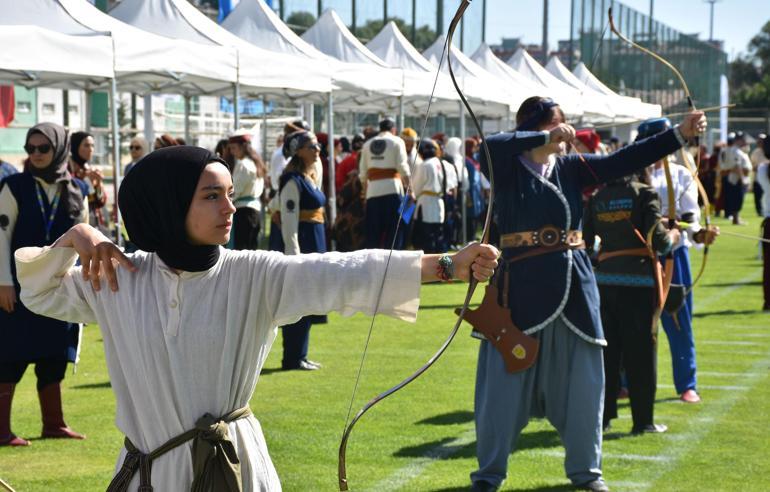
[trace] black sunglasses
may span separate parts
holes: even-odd
[[[320,143],[314,143],[316,144],[311,144],[306,146],[305,148],[310,149],[316,150],[320,152],[322,149],[322,147]]]
[[[51,144],[44,144],[36,146],[31,144],[26,144],[23,149],[30,155],[34,154],[36,150],[37,151],[42,154],[46,154],[51,151]]]
[[[129,150],[141,150],[142,148],[141,146],[137,145],[131,145],[130,147],[129,145]]]

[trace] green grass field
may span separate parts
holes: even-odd
[[[668,434],[629,437],[631,423],[626,401],[604,444],[604,474],[612,490],[709,491],[769,491],[770,487],[770,315],[762,312],[761,271],[757,243],[723,235],[712,249],[704,277],[695,289],[695,324],[701,405],[680,404],[672,386],[670,356],[665,336],[660,332],[657,421],[669,425]],[[477,342],[469,337],[466,325],[440,361],[425,376],[373,409],[356,427],[348,445],[348,477],[352,490],[456,491],[468,489],[468,474],[474,469],[473,394]],[[286,491],[336,491],[337,451],[370,320],[362,315],[346,319],[332,314],[329,324],[312,328],[310,357],[325,364],[323,370],[312,373],[280,372],[280,338],[265,367],[251,405],[264,430],[273,459]],[[73,428],[88,435],[87,441],[39,440],[40,420],[33,371],[29,370],[17,391],[13,415],[14,432],[34,440],[31,447],[20,449],[0,448],[0,476],[18,491],[103,491],[110,480],[122,439],[113,422],[115,411],[98,330],[87,326],[78,371],[65,379],[65,415]],[[453,308],[462,304],[465,284],[424,286],[418,323],[412,324],[377,318],[353,410],[357,411],[368,399],[399,381],[425,362],[441,344],[454,323]],[[511,456],[509,474],[503,490],[570,490],[562,468],[563,450],[554,429],[545,421],[533,420],[523,433],[518,451]],[[723,229],[749,234],[757,233],[759,218],[751,217],[751,226],[738,228],[716,220]],[[693,250],[692,273],[700,267],[701,254]]]

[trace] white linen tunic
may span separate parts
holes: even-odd
[[[405,145],[402,139],[389,132],[380,132],[378,136],[366,142],[362,148],[359,166],[359,176],[362,182],[366,183],[366,199],[374,198],[393,194],[404,195],[402,180],[397,178],[368,181],[368,172],[370,168],[387,169],[392,169],[400,173],[401,177],[410,177],[410,169]]]
[[[372,313],[387,259],[387,251],[365,250],[350,254],[335,253],[287,256],[278,252],[221,250],[217,264],[207,271],[174,273],[154,254],[138,252],[130,256],[139,271],[118,270],[119,292],[113,292],[106,286],[96,293],[82,277],[80,267],[73,266],[76,255],[73,248],[19,248],[16,258],[23,302],[34,312],[51,317],[98,324],[101,329],[111,384],[117,400],[116,426],[144,453],[150,452],[169,439],[195,427],[196,420],[207,412],[218,417],[248,404],[279,326],[294,323],[303,316],[337,311],[346,316],[359,312]],[[267,450],[260,425],[254,415],[228,424],[229,433],[240,459],[243,491],[278,491],[282,488]],[[421,252],[394,251],[388,271],[379,313],[414,322],[419,303]],[[152,482],[155,490],[174,491],[190,490],[192,479],[191,441],[168,452],[153,463]],[[129,490],[138,489],[139,473],[135,474]],[[122,450],[116,465],[118,471],[127,451]]]
[[[444,170],[442,163],[436,156],[423,161],[417,168],[412,186],[417,199],[416,209],[415,213],[421,212],[422,221],[426,223],[442,224],[445,217],[444,202],[441,196],[443,192],[443,182],[442,178]]]
[[[247,156],[242,159],[238,160],[236,158],[232,174],[233,184],[233,200],[236,208],[248,207],[261,212],[261,203],[259,199],[264,190],[264,178],[258,176],[256,163]]]

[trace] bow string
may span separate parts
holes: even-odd
[[[478,283],[471,273],[464,302],[456,322],[447,338],[435,354],[415,372],[394,386],[371,399],[353,418],[346,426],[339,446],[338,467],[338,483],[340,491],[347,491],[349,486],[347,477],[346,460],[347,444],[355,424],[373,407],[378,403],[406,386],[427,371],[445,352],[455,337],[462,323],[464,315],[467,311]],[[441,57],[438,66],[433,88],[424,120],[421,134],[424,134],[437,81],[440,74],[443,60],[446,55],[449,74],[453,84],[463,104],[467,110],[481,139],[481,145],[489,164],[490,200],[483,229],[481,243],[488,243],[491,224],[494,199],[494,179],[490,152],[480,124],[476,116],[458,84],[451,64],[452,41],[454,33],[466,10],[471,5],[471,0],[463,0],[457,10],[450,24]],[[377,301],[378,307],[387,270],[386,263],[386,271],[383,277],[383,283]],[[370,337],[374,321],[374,317],[370,329]]]
[[[660,55],[634,42],[621,33],[615,25],[611,6],[608,10],[608,19],[611,31],[626,43],[652,57],[670,69],[680,82],[689,108],[691,112],[696,110],[689,88],[681,72],[671,63]],[[695,159],[695,170],[691,166],[687,154],[683,146],[680,150],[683,165],[690,173],[697,184],[699,193],[704,204],[704,216],[705,226],[707,230],[711,227],[710,218],[710,204],[704,188],[697,174],[697,167],[700,163],[700,143]],[[668,204],[669,227],[673,227],[676,221],[675,204],[670,168],[668,159],[664,157],[664,166],[667,186]],[[702,262],[699,272],[690,288],[694,287],[704,273],[710,246],[705,245]],[[671,222],[673,216],[674,223]]]

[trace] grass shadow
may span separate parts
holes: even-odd
[[[474,414],[470,411],[461,410],[459,411],[451,412],[430,417],[417,422],[417,424],[426,425],[450,425],[466,423],[474,420]]]
[[[414,446],[406,446],[395,452],[392,456],[413,458],[426,457],[437,457],[441,459],[464,459],[476,457],[476,441],[460,445],[449,445],[454,438],[448,437]],[[528,433],[521,433],[516,448],[512,453],[529,449],[561,447],[561,442],[556,430],[544,430]]]
[[[77,385],[72,386],[73,389],[104,389],[112,387],[110,381],[99,383],[93,383]]]
[[[728,316],[739,315],[754,314],[762,311],[760,309],[742,310],[738,310],[726,309],[728,310],[715,311],[701,312],[697,312],[693,314],[693,318],[700,318],[712,316]]]
[[[455,439],[451,437],[447,437],[439,440],[427,442],[416,446],[406,446],[395,452],[392,456],[399,457],[407,457],[412,458],[431,457],[443,459],[456,459],[460,458],[464,459],[471,458],[476,456],[475,447],[475,441],[461,445],[450,445],[449,443]]]
[[[517,488],[513,489],[505,488],[506,491],[525,492],[543,492],[570,491],[574,490],[574,486],[567,484],[561,484],[559,485],[545,486],[530,488]],[[433,492],[466,492],[470,491],[470,485],[463,487],[451,487],[439,489],[429,489]]]
[[[436,304],[432,305],[421,305],[419,310],[425,310],[446,309],[453,309],[461,307],[461,304]],[[471,304],[467,307],[470,309],[476,309],[481,304]]]

